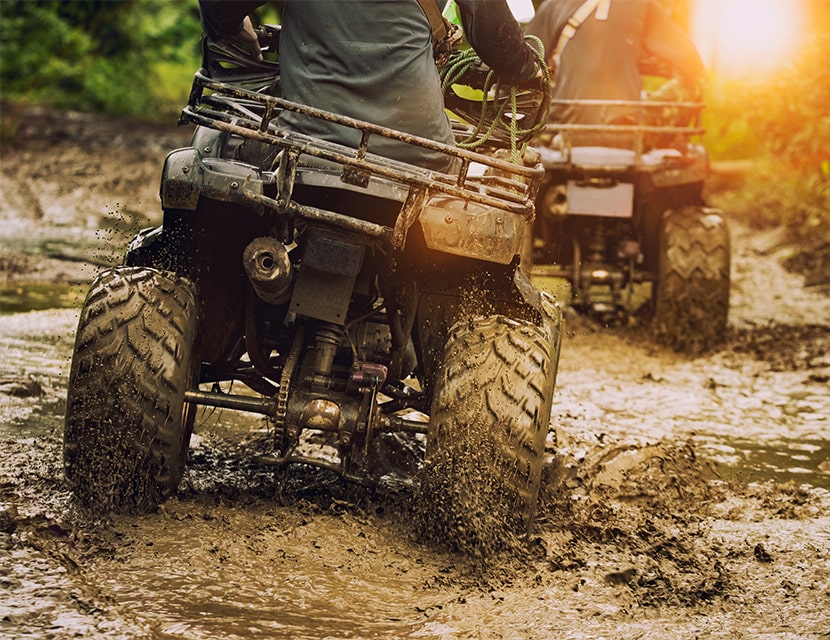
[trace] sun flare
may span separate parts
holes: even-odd
[[[717,75],[737,76],[762,74],[788,64],[793,58],[804,30],[802,3],[798,0],[697,0],[693,20],[693,33],[705,62]]]

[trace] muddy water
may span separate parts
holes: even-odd
[[[424,612],[442,603],[447,594],[433,595],[423,588],[433,569],[412,557],[412,548],[395,540],[399,534],[351,512],[338,515],[302,514],[303,508],[289,510],[251,505],[245,510],[221,510],[217,517],[212,508],[177,505],[164,515],[147,518],[138,525],[139,538],[161,538],[151,549],[118,550],[116,562],[121,555],[130,567],[127,575],[118,563],[108,563],[96,574],[103,584],[109,586],[119,602],[136,610],[152,611],[152,620],[163,620],[161,632],[192,638],[245,637],[312,638],[329,637],[397,637],[423,626]],[[171,526],[171,522],[187,522],[187,526]],[[214,561],[206,566],[206,555]]]
[[[617,441],[642,444],[663,439],[687,439],[727,477],[749,480],[770,479],[802,481],[830,488],[830,477],[827,467],[830,462],[830,402],[826,374],[830,359],[826,351],[830,331],[821,328],[801,346],[813,349],[809,369],[775,370],[769,364],[735,352],[740,343],[720,353],[692,361],[678,360],[640,340],[632,342],[612,333],[591,331],[571,337],[570,347],[581,354],[578,360],[563,359],[557,392],[561,410],[558,421],[562,444],[573,438],[599,441],[609,436]]]
[[[72,509],[61,479],[60,448],[66,377],[77,314],[73,309],[0,316],[0,501],[0,585],[0,636],[42,638],[582,638],[617,637],[820,638],[830,630],[830,505],[828,457],[827,329],[736,329],[725,350],[691,361],[655,348],[638,331],[612,330],[573,318],[563,352],[553,421],[559,442],[548,473],[539,525],[529,553],[485,569],[419,541],[409,524],[411,488],[404,485],[374,493],[346,486],[318,472],[303,472],[285,487],[244,456],[245,429],[262,429],[256,417],[212,413],[201,414],[181,495],[150,516],[91,523]],[[768,348],[786,346],[787,358]]]

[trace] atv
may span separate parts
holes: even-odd
[[[547,173],[538,196],[533,245],[526,248],[525,258],[533,277],[565,279],[570,288],[571,306],[580,313],[592,315],[604,322],[626,321],[641,311],[650,320],[657,340],[681,352],[694,355],[707,351],[723,340],[726,331],[730,288],[730,240],[722,212],[706,205],[702,190],[708,174],[707,150],[694,140],[704,132],[698,125],[702,104],[696,102],[576,100],[552,100],[552,106],[598,108],[633,107],[639,113],[635,121],[622,124],[549,124],[535,144]]]
[[[123,264],[100,272],[92,284],[81,311],[69,378],[64,443],[65,473],[80,504],[99,511],[148,512],[173,495],[182,480],[197,410],[206,407],[262,415],[269,424],[267,450],[250,451],[255,461],[285,474],[299,464],[329,470],[350,481],[371,487],[384,469],[377,441],[391,433],[420,439],[426,451],[419,478],[421,510],[434,531],[456,532],[460,546],[476,546],[509,522],[511,531],[529,531],[536,508],[562,335],[562,313],[552,297],[535,289],[519,265],[524,231],[533,221],[535,196],[545,170],[536,162],[513,163],[498,153],[498,136],[487,153],[465,150],[279,98],[279,61],[256,62],[227,46],[208,43],[180,122],[196,125],[190,146],[172,151],[165,159],[161,182],[162,226],[141,231],[130,243]],[[361,144],[356,149],[279,128],[282,109],[332,121],[361,132]],[[368,142],[379,136],[444,153],[454,170],[430,170],[369,153]],[[267,165],[240,161],[240,148],[252,144],[271,153]],[[307,446],[309,434],[324,438],[336,453],[333,459]],[[268,26],[267,38],[269,52],[276,52],[280,28]],[[461,123],[458,135],[470,135]]]

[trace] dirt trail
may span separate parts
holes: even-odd
[[[443,639],[652,638],[827,638],[830,629],[830,300],[779,266],[785,247],[771,250],[765,238],[731,220],[734,250],[730,338],[723,350],[692,360],[654,347],[642,329],[608,329],[569,317],[553,414],[559,445],[550,452],[538,525],[527,551],[482,566],[422,542],[411,525],[413,486],[402,476],[372,492],[342,484],[321,471],[299,471],[281,484],[246,456],[246,446],[258,438],[258,420],[205,412],[200,417],[181,494],[151,516],[92,523],[73,511],[62,478],[60,449],[66,378],[77,314],[72,308],[0,316],[0,637],[61,638],[439,638]],[[3,286],[29,287],[33,281],[84,281],[96,268],[82,257],[105,263],[123,249],[123,235],[158,218],[156,187],[163,152],[187,141],[187,132],[115,123],[77,115],[65,128],[49,114],[27,116],[17,147],[3,147],[0,210],[0,278]],[[129,171],[120,172],[112,157],[130,157]]]

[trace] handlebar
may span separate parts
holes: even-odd
[[[217,42],[203,36],[202,41],[203,67],[213,79],[238,85],[248,89],[279,95],[279,62],[265,58],[261,61],[254,60],[247,48],[232,42],[225,41]],[[281,25],[265,24],[255,28],[263,56],[270,54],[278,54]]]
[[[278,53],[279,49],[279,42],[281,25],[263,24],[254,29],[260,44],[260,48],[264,54],[269,53]]]

